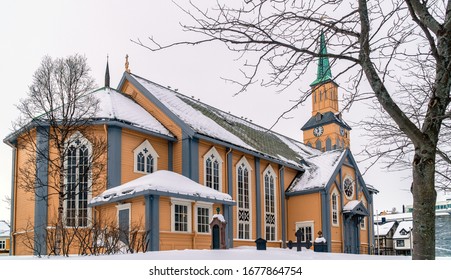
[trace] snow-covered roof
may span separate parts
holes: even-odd
[[[398,214],[380,215],[376,215],[374,216],[374,220],[375,222],[379,222],[382,221],[382,218],[385,218],[385,221],[397,221],[408,220],[412,220],[412,213],[398,213]]]
[[[393,227],[395,224],[395,222],[393,221],[391,222],[389,222],[382,224],[379,225],[377,224],[374,225],[374,234],[377,235],[382,236],[386,236]]]
[[[226,221],[223,215],[221,214],[214,214],[212,217],[211,221],[213,221],[216,217],[220,222],[225,223]]]
[[[164,170],[160,170],[141,177],[119,186],[107,190],[95,197],[90,202],[91,206],[98,205],[144,195],[150,194],[154,194],[172,197],[176,196],[177,197],[195,200],[216,202],[220,203],[235,204],[231,196],[225,193],[220,192],[208,187],[201,185],[194,181],[180,174]]]
[[[2,221],[0,221],[0,237],[9,237],[10,235],[10,228],[6,222]]]
[[[113,89],[105,87],[92,92],[99,99],[99,109],[96,113],[96,118],[100,119],[117,120],[131,125],[140,128],[160,134],[173,137],[173,134],[168,130],[156,119],[143,108],[133,100],[125,95]]]
[[[379,194],[379,190],[377,188],[370,184],[366,183],[366,186],[369,191],[377,194],[378,192]]]
[[[343,208],[343,211],[351,211],[361,202],[358,200],[353,200],[349,201]]]
[[[321,152],[302,143],[257,125],[251,122],[233,115],[225,112],[162,86],[135,75],[130,76],[135,80],[162,103],[167,108],[194,131],[199,134],[238,146],[245,149],[262,154],[275,159],[298,167],[302,167],[301,162],[303,158],[315,155],[321,154]]]
[[[411,221],[401,221],[398,225],[398,226],[393,236],[393,239],[405,239],[410,238],[410,232],[413,226],[413,222]]]
[[[317,155],[308,157],[304,159],[307,164],[308,165],[304,165],[305,173],[300,177],[296,179],[288,189],[287,192],[294,192],[301,191],[318,188],[325,188],[327,184],[337,167],[346,152],[345,150],[333,150]]]

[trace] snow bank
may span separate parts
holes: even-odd
[[[93,204],[100,202],[106,202],[114,198],[120,198],[121,196],[132,195],[139,196],[139,194],[149,190],[157,191],[163,193],[167,193],[167,196],[175,195],[179,194],[191,196],[195,199],[203,198],[231,202],[233,201],[230,195],[220,192],[208,187],[199,184],[186,177],[174,172],[164,170],[160,170],[131,181],[122,185],[107,190],[98,196],[93,198],[90,203]]]

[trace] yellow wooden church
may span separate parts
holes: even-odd
[[[227,248],[242,246],[255,246],[255,239],[262,238],[267,241],[267,246],[285,248],[289,240],[296,240],[295,232],[301,232],[301,242],[314,241],[320,230],[327,242],[327,251],[369,254],[373,244],[373,194],[378,192],[365,183],[350,150],[350,127],[340,116],[338,101],[338,86],[333,80],[326,52],[325,36],[321,34],[317,78],[312,84],[312,116],[303,127],[303,142],[271,131],[139,76],[126,69],[116,90],[108,84],[92,93],[100,99],[100,109],[91,130],[108,140],[108,149],[103,158],[106,164],[105,181],[101,190],[90,191],[90,180],[85,180],[77,196],[68,196],[64,204],[64,222],[66,228],[87,228],[101,221],[109,221],[127,232],[124,242],[126,247],[133,230],[145,235],[145,250],[204,249],[212,248],[212,233],[210,223],[214,217],[221,217],[225,225],[225,244]],[[50,186],[41,200],[18,187],[17,181],[21,165],[25,164],[27,155],[21,148],[24,140],[16,132],[3,140],[13,148],[13,160],[14,174],[12,179],[11,254],[17,255],[34,254],[49,254],[47,243],[55,215],[56,200],[50,196]],[[74,156],[66,163],[78,165],[93,148],[82,133],[74,133],[72,142],[68,143]],[[36,172],[36,179],[51,184],[45,172]],[[37,170],[48,165],[45,160],[36,160]],[[79,246],[74,240],[69,251],[76,254]],[[82,180],[74,174],[67,174],[69,180]],[[37,127],[36,137],[45,137]],[[46,143],[44,138],[38,143]]]

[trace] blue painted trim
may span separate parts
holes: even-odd
[[[199,183],[199,141],[197,138],[192,138],[190,142],[190,179],[191,179],[196,182]]]
[[[146,190],[130,194],[125,195],[118,197],[114,197],[107,201],[103,201],[91,203],[87,203],[89,207],[94,207],[108,204],[125,200],[138,197],[149,195],[155,195],[175,198],[184,199],[195,201],[201,201],[229,205],[236,205],[236,201],[226,201],[217,199],[200,197],[198,196],[193,196],[185,194],[174,193],[162,191],[150,190]]]
[[[282,230],[281,228],[282,236],[282,248],[286,248],[286,219],[285,198],[285,187],[284,189],[285,181],[285,176],[284,167],[280,165],[279,166],[279,180],[280,198],[280,202],[281,208],[280,206],[281,212],[281,224]]]
[[[340,166],[339,173],[339,179],[340,181],[338,185],[337,183],[337,186],[340,192],[340,198],[339,213],[341,212],[340,220],[341,222],[341,229],[343,232],[343,237],[342,244],[343,254],[346,250],[346,230],[345,217],[343,213],[344,203],[344,198],[343,185],[342,169]]]
[[[145,222],[146,240],[146,244],[147,246],[146,251],[151,251],[151,236],[152,230],[151,225],[152,203],[151,197],[150,195],[146,195],[145,197],[144,195],[145,205]]]
[[[314,188],[300,191],[290,192],[286,192],[285,195],[287,197],[295,196],[299,195],[303,195],[308,194],[320,192],[324,190],[325,189],[321,187],[319,188]]]
[[[17,153],[17,149],[14,145],[13,147],[12,154],[12,158],[11,179],[11,203],[10,208],[11,206],[10,217],[10,249],[9,254],[11,257],[14,253],[13,251],[14,245],[13,247],[14,230],[15,222],[14,224],[15,210],[15,183],[16,165]]]
[[[321,193],[322,199],[322,212],[323,210],[322,217],[323,221],[322,223],[322,227],[323,235],[325,236],[327,243],[328,252],[331,252],[331,226],[330,203],[330,193],[325,191]]]
[[[160,196],[156,195],[151,196],[151,198],[152,203],[151,204],[151,216],[150,226],[151,230],[150,245],[152,251],[159,251],[160,249],[159,236],[160,232],[159,219],[159,206]]]
[[[146,195],[145,198],[145,224],[147,236],[146,237],[147,247],[147,251],[159,251],[159,236],[160,232],[159,221],[159,195]]]
[[[168,169],[169,171],[173,171],[173,142],[168,142]]]
[[[190,170],[190,152],[191,154],[190,145],[190,137],[182,132],[182,175],[188,178],[190,178],[191,171]]]
[[[228,205],[223,205],[223,210],[224,218],[226,222],[225,238],[226,244],[226,248],[231,248],[234,246],[230,243],[232,239],[232,243],[233,241],[233,236],[230,236],[231,233],[230,228],[231,227],[233,223],[231,215],[234,213],[229,209],[232,208]]]
[[[182,175],[189,178],[195,182],[199,182],[199,140],[191,137],[187,135],[182,132]]]
[[[122,128],[114,126],[108,126],[107,132],[108,134],[107,169],[107,189],[109,189],[121,185],[121,175],[122,169],[121,171],[122,163],[121,159],[122,143]]]
[[[301,166],[297,166],[269,156],[250,150],[240,147],[224,141],[204,135],[196,133],[195,137],[199,139],[208,141],[214,144],[218,144],[230,149],[236,150],[247,154],[252,156],[261,158],[269,161],[273,163],[279,164],[293,169],[299,171],[305,171]]]
[[[262,223],[261,219],[262,215],[261,208],[261,195],[260,164],[260,159],[257,157],[254,158],[255,164],[255,188],[256,208],[256,239],[261,238],[263,238],[261,234],[262,234]]]
[[[142,77],[136,75],[132,75],[126,72],[125,71],[118,86],[118,88],[120,91],[126,80],[127,80],[140,92],[150,101],[175,123],[181,128],[183,133],[193,137],[194,133],[194,130],[179,118],[148,90],[139,82],[136,80],[134,76],[138,77],[148,82],[163,88],[166,90],[173,91],[167,88],[150,81]],[[178,94],[175,91],[174,94]]]
[[[47,206],[48,202],[48,169],[49,147],[49,127],[37,127],[36,132],[36,169],[35,192],[35,204],[34,227],[34,255],[47,255],[47,248],[46,244],[47,240],[47,235],[46,230],[47,226],[48,210]]]
[[[227,174],[227,183],[228,193],[233,199],[233,171],[234,173],[233,166],[233,152],[231,149],[227,149],[227,170],[226,168]],[[229,248],[233,248],[233,235],[234,231],[233,216],[233,207],[227,207],[229,213],[228,220],[226,220],[228,224],[228,244]]]
[[[132,125],[133,124],[122,121],[115,119],[102,119],[100,120],[92,120],[89,124],[96,125],[111,125],[129,129],[138,132],[154,136],[165,139],[169,141],[177,141],[176,137],[163,134]],[[48,126],[48,123],[42,122],[33,121],[22,128],[8,135],[3,141],[3,142],[13,148],[14,143],[20,135],[36,127],[44,127]]]
[[[336,178],[336,176],[340,171],[341,173],[341,168],[343,164],[344,163],[348,153],[348,150],[343,151],[344,154],[342,154],[340,162],[338,163],[336,168],[333,173],[326,185],[325,188],[327,192],[330,192],[330,189],[332,185]],[[341,179],[341,176],[340,177]]]
[[[332,220],[330,210],[330,193],[326,192],[326,219],[327,225],[325,233],[327,234],[326,238],[327,244],[327,250],[328,252],[332,252],[332,233],[331,229],[332,225]]]

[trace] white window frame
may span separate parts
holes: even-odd
[[[311,238],[310,242],[313,243],[315,238],[315,232],[314,225],[314,221],[303,221],[301,222],[296,222],[295,225],[295,231],[296,233],[299,228],[304,228],[311,227]],[[304,241],[300,241],[303,242],[307,242],[307,239],[306,230],[304,230]]]
[[[339,192],[336,190],[338,189],[334,189],[331,194],[331,200],[330,198],[331,203],[330,205],[331,211],[331,224],[336,227],[339,226],[340,222],[339,207],[339,198],[340,200]],[[333,200],[334,194],[336,198],[336,207],[334,210],[334,205]],[[335,223],[333,217],[334,215],[335,212],[337,219]]]
[[[121,210],[125,210],[128,209],[129,215],[128,220],[129,222],[128,229],[129,227],[128,240],[130,240],[131,224],[131,216],[132,218],[131,211],[131,203],[124,203],[126,204],[122,204],[116,205],[117,211],[117,228],[119,229],[120,224],[119,223],[119,213]]]
[[[66,152],[72,144],[76,144],[76,149],[78,150],[80,146],[85,145],[88,150],[88,164],[91,165],[89,172],[92,172],[92,164],[91,160],[92,150],[92,144],[78,131],[77,131],[71,135],[65,144]],[[78,218],[79,206],[78,208],[79,201],[77,192],[75,199],[75,226],[67,226],[66,222],[67,220],[67,204],[68,198],[65,199],[63,205],[63,219],[64,227],[69,228],[73,228],[77,227],[82,228],[89,227],[91,226],[92,208],[87,206],[87,222],[86,226],[79,226],[78,223],[79,219]],[[88,175],[88,182],[87,204],[92,198],[92,176]],[[64,183],[66,187],[68,184],[68,173],[67,175],[68,166],[67,157],[64,160],[64,169],[66,174],[64,174]],[[81,142],[78,144],[74,143],[78,140]],[[78,168],[78,160],[76,165]],[[77,170],[75,174],[78,174]],[[66,194],[66,189],[64,191]]]
[[[265,231],[265,235],[264,235],[267,241],[276,241],[277,239],[278,226],[277,221],[278,221],[277,216],[278,212],[277,209],[277,177],[276,173],[270,164],[266,168],[263,173],[263,177],[264,197],[265,227],[264,226]],[[273,192],[273,202],[274,212],[267,212],[266,182],[265,178],[267,175],[272,176],[274,185]],[[274,239],[268,239],[267,237],[267,233],[266,231],[267,227],[273,227],[274,229]],[[268,224],[267,225],[266,215],[269,214],[273,214],[274,216],[274,225]]]
[[[217,151],[215,147],[213,147],[203,156],[204,176],[204,185],[207,186],[207,159],[211,158],[213,156],[218,162],[218,192],[222,192],[223,187],[222,186],[223,176],[222,172],[223,168],[223,162],[222,158],[218,152]],[[213,175],[212,173],[212,185],[213,183]],[[213,165],[212,163],[212,167],[213,169]]]
[[[237,217],[236,236],[238,240],[252,240],[252,214],[253,216],[252,209],[252,169],[250,165],[245,156],[244,156],[237,162],[235,171],[236,177],[236,198],[237,204],[236,209]],[[249,193],[248,195],[249,199],[249,203],[248,201],[249,208],[240,208],[239,205],[239,201],[238,196],[239,198],[238,183],[238,171],[241,166],[247,167],[248,171],[248,183]],[[249,225],[249,237],[248,239],[239,237],[239,228],[240,224],[244,224],[242,226]],[[239,210],[248,210],[249,212],[249,221],[247,222],[240,222],[239,217]]]
[[[404,239],[397,239],[395,240],[396,246],[396,248],[405,248],[406,246],[406,240]],[[402,245],[402,246],[398,243],[401,242],[401,240],[403,244]]]
[[[0,240],[0,250],[6,250],[6,241],[4,240]]]
[[[210,234],[210,223],[212,219],[213,213],[213,203],[197,202],[195,206],[195,212],[194,216],[195,222],[195,227],[196,225],[195,231],[199,234]],[[208,219],[207,222],[208,225],[207,230],[208,228],[207,232],[199,232],[198,229],[199,224],[198,215],[198,209],[200,208],[204,208],[208,209],[209,213]]]
[[[171,232],[178,233],[191,233],[192,231],[192,201],[180,199],[171,199]],[[178,205],[187,206],[187,231],[176,231],[175,228],[175,205]]]
[[[117,211],[117,223],[119,228],[119,212],[120,210],[124,210],[128,209],[129,211],[129,231],[131,228],[131,203],[126,203],[122,204],[116,205]]]
[[[158,169],[158,160],[159,156],[155,149],[153,147],[148,140],[144,140],[137,148],[135,148],[133,152],[134,156],[134,161],[133,159],[134,165],[134,171],[135,173],[146,174],[151,174],[146,171],[147,167],[147,156],[150,154],[152,157],[154,162],[153,165],[153,172],[157,171]],[[140,152],[142,152],[144,157],[144,171],[142,171],[138,170],[138,164],[137,157]],[[147,148],[148,152],[143,151]]]

